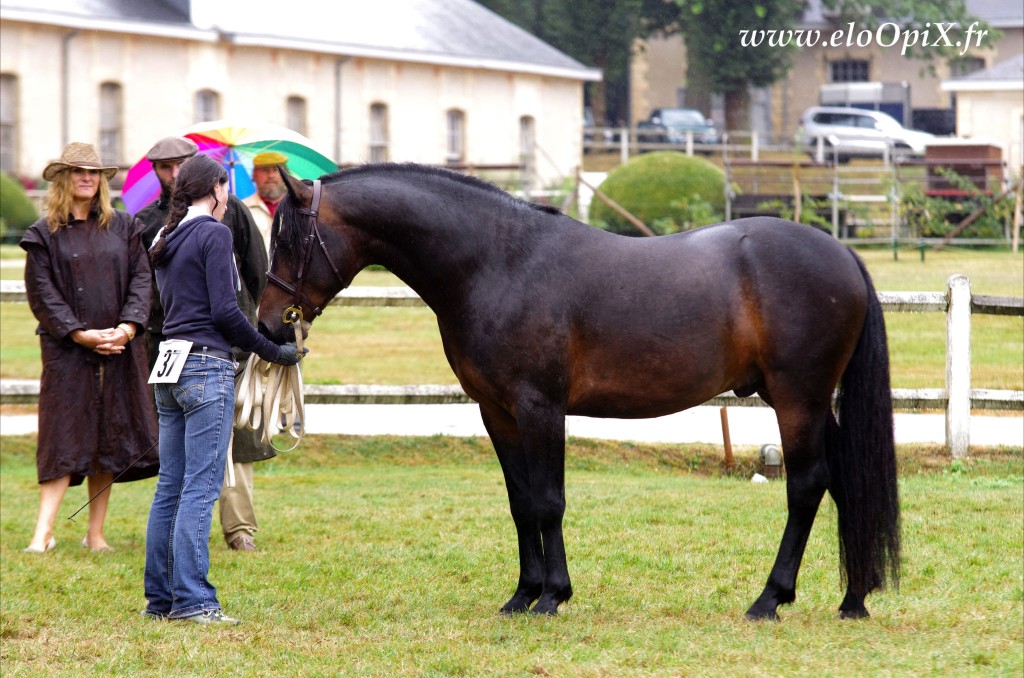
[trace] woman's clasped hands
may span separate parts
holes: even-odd
[[[117,355],[122,353],[130,340],[128,332],[120,327],[111,327],[113,328],[101,329],[75,330],[70,335],[72,339],[76,343],[101,355]]]

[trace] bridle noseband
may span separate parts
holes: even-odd
[[[319,231],[317,217],[321,198],[322,188],[321,181],[317,178],[312,185],[313,192],[310,209],[298,208],[298,212],[306,216],[309,231],[304,240],[302,256],[299,261],[298,273],[294,285],[282,279],[271,271],[267,271],[267,280],[289,293],[293,295],[293,304],[284,311],[282,321],[287,325],[304,319],[301,307],[303,303],[312,309],[314,318],[322,313],[322,309],[311,301],[302,291],[305,275],[312,257],[314,243],[318,243],[336,277],[343,282],[343,278],[331,258]]]

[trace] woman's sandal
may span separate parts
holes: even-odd
[[[37,554],[45,553],[55,548],[56,544],[56,539],[52,535],[50,539],[43,549],[31,547],[26,547],[22,552],[29,553],[39,553]]]

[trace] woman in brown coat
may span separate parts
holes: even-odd
[[[103,166],[93,146],[75,142],[65,147],[60,160],[48,164],[42,175],[50,184],[46,216],[30,226],[20,244],[27,252],[25,278],[28,303],[38,322],[43,368],[40,385],[37,460],[40,506],[35,532],[27,552],[47,552],[55,546],[54,527],[57,512],[68,487],[88,478],[89,526],[82,545],[95,551],[110,550],[103,529],[110,491],[101,491],[113,482],[156,476],[158,463],[155,410],[147,383],[147,352],[143,341],[132,341],[148,317],[151,293],[150,270],[141,236],[142,224],[126,213],[112,209],[108,181],[118,169]]]

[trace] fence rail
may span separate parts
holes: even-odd
[[[967,278],[963,276],[952,276],[946,292],[879,292],[878,296],[884,310],[891,312],[944,312],[947,320],[946,389],[893,389],[894,407],[904,410],[940,409],[946,412],[946,443],[953,456],[966,456],[969,445],[969,421],[971,410],[1024,411],[1024,391],[981,389],[970,389],[970,325],[972,313],[1024,317],[1024,298],[977,295],[971,295]],[[458,385],[420,385],[398,386],[370,385],[326,385],[306,384],[304,391],[306,402],[313,404],[440,404],[473,402]],[[338,294],[329,305],[364,307],[425,307],[422,299],[408,287],[392,287],[351,287]],[[38,401],[39,385],[38,380],[0,380],[0,404],[30,404]],[[731,393],[723,393],[705,404],[726,407],[767,406],[758,396],[739,397]],[[23,281],[0,281],[0,303],[27,302]]]

